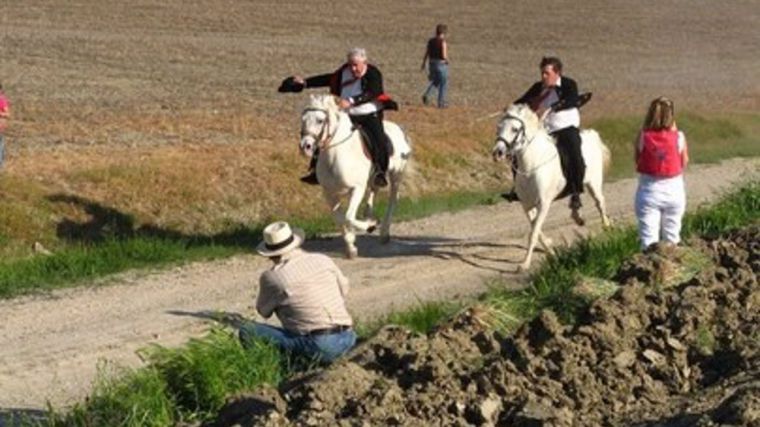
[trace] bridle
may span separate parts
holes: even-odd
[[[508,120],[508,119],[515,120],[520,123],[520,129],[510,143],[509,141],[499,135],[496,139],[496,142],[503,142],[506,147],[514,147],[520,138],[527,139],[525,122],[520,118],[508,113],[503,117],[502,122]],[[514,166],[515,173],[525,176],[527,176],[554,160],[559,154],[558,150],[555,155],[529,170],[521,170],[515,162]],[[521,147],[521,151],[528,147],[535,137],[529,140]],[[508,154],[513,155],[517,152],[517,150],[508,148]]]
[[[349,139],[352,133],[350,133],[347,137],[340,141],[327,145],[335,136],[338,130],[339,126],[335,126],[335,132],[331,134],[328,133],[331,126],[330,115],[329,111],[325,109],[313,107],[307,107],[302,112],[302,116],[309,112],[321,112],[325,114],[326,118],[321,131],[317,135],[304,131],[303,126],[301,132],[301,139],[309,135],[317,141],[317,145],[320,150],[325,150],[334,147],[343,143]],[[340,120],[340,116],[338,114],[338,121]]]
[[[525,139],[526,137],[526,126],[524,121],[520,118],[508,113],[502,118],[502,122],[509,120],[516,120],[521,126],[519,131],[515,135],[511,142],[507,140],[500,135],[496,138],[496,142],[503,142],[506,147],[514,147],[514,146],[520,138]],[[508,148],[508,153],[513,155],[514,149]],[[528,145],[530,142],[528,140]]]

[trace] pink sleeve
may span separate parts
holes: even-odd
[[[0,96],[0,111],[3,111],[8,109],[9,105],[8,99],[3,96]]]

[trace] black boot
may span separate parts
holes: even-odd
[[[373,185],[378,188],[383,188],[387,186],[388,185],[388,181],[386,175],[386,173],[379,170],[378,169],[373,178]]]
[[[315,169],[312,169],[308,174],[301,177],[300,180],[305,183],[312,185],[317,185],[319,184]]]
[[[509,202],[514,202],[519,201],[519,198],[514,188],[513,188],[509,191],[501,194],[500,196]]]
[[[310,162],[309,169],[309,173],[301,177],[300,180],[305,183],[312,185],[317,185],[319,184],[316,172],[317,157],[317,153],[315,152]]]

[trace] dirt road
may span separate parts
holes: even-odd
[[[130,366],[140,365],[135,351],[151,343],[174,346],[203,333],[209,326],[204,314],[216,310],[251,316],[256,279],[268,261],[250,254],[219,261],[192,264],[156,272],[128,273],[109,280],[112,285],[56,292],[51,296],[23,298],[0,302],[0,409],[23,408],[42,408],[48,399],[55,405],[69,404],[86,396],[95,374],[98,361],[104,359]],[[337,260],[352,282],[349,306],[357,318],[367,318],[421,301],[473,296],[484,290],[487,279],[499,277],[518,287],[525,277],[514,272],[523,254],[527,222],[516,204],[500,203],[494,206],[480,207],[455,214],[444,214],[396,225],[393,229],[396,239],[387,246],[380,246],[373,237],[359,238],[360,259],[353,261]],[[760,175],[760,160],[737,160],[714,165],[692,167],[687,176],[687,194],[691,208],[714,198],[736,181]],[[618,222],[631,221],[635,179],[627,179],[607,185],[605,191],[611,217]],[[558,245],[588,231],[572,226],[563,203],[554,205],[545,229]],[[307,243],[307,249],[325,251],[338,258],[340,246],[336,238]],[[599,220],[586,197],[585,215],[592,231],[599,228]]]

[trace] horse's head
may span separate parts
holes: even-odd
[[[317,148],[323,146],[334,136],[337,125],[337,117],[339,110],[334,97],[330,95],[311,95],[309,100],[301,115],[301,137],[299,145],[301,153],[305,156],[311,157]]]
[[[507,155],[516,153],[524,149],[540,126],[539,118],[526,104],[514,104],[507,108],[504,115],[497,126],[497,130],[496,143],[492,150],[492,156],[495,161],[503,160]]]

